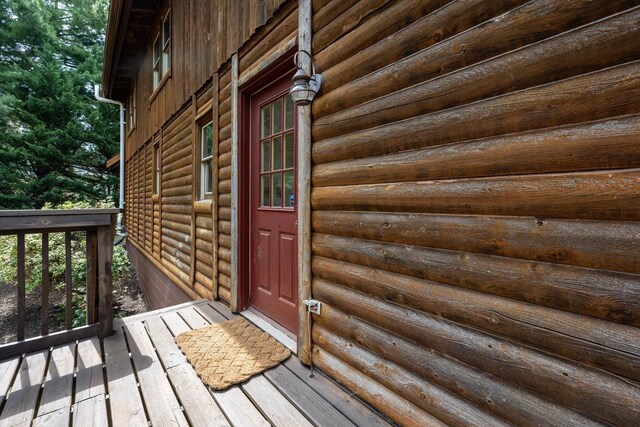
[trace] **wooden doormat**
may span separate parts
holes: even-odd
[[[222,390],[246,380],[253,376],[279,364],[290,356],[290,351],[270,335],[254,326],[243,317],[237,318],[180,334],[176,338],[176,342],[204,383],[215,390]]]

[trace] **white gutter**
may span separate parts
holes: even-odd
[[[125,205],[125,192],[124,188],[125,164],[125,111],[124,104],[121,102],[105,98],[100,95],[100,85],[94,85],[94,93],[96,101],[118,105],[120,109],[120,151],[119,172],[120,176],[119,183],[119,206],[120,214],[118,215],[118,219],[116,231],[119,234],[124,234],[123,223],[123,216]]]

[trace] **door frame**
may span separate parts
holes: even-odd
[[[250,162],[251,126],[251,97],[280,80],[287,74],[293,75],[295,68],[293,57],[297,49],[293,48],[285,53],[264,70],[238,88],[239,98],[238,155],[238,216],[237,289],[237,312],[243,311],[249,308],[250,282],[250,243],[251,235],[250,224],[251,206],[250,202],[251,166]],[[296,170],[296,182],[298,179],[298,175]],[[302,301],[298,301],[299,307]]]

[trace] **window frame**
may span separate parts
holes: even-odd
[[[292,127],[287,127],[286,118],[286,99],[291,97],[288,93],[282,93],[279,95],[272,97],[259,105],[260,119],[259,151],[260,155],[258,173],[259,196],[257,210],[285,211],[290,211],[295,209],[295,205],[289,205],[285,195],[285,176],[289,173],[293,175],[293,192],[294,198],[296,193],[297,172],[296,168],[297,144],[297,121],[296,108],[294,103],[291,104],[293,111],[293,120]],[[293,165],[289,167],[286,164],[286,140],[287,135],[292,135],[293,151],[292,155]],[[263,108],[268,106],[269,110],[269,135],[263,135],[263,129],[262,114]],[[275,148],[273,143],[276,138],[279,138],[280,154],[280,168],[274,169],[273,159]],[[274,124],[275,117],[274,108],[274,104],[280,101],[281,107],[281,117],[280,130],[276,132]],[[280,205],[274,205],[274,176],[280,176]],[[263,204],[264,191],[262,184],[263,177],[268,177],[268,183],[269,189],[268,194],[269,204]],[[264,169],[263,143],[268,142],[269,160],[268,169]]]
[[[198,200],[207,200],[212,199],[213,191],[213,164],[212,164],[214,152],[213,135],[213,120],[209,120],[200,126],[198,150],[199,177],[198,182]],[[205,157],[205,151],[204,147],[206,142],[205,133],[207,127],[211,127],[211,153]],[[205,166],[208,161],[209,171],[210,169],[212,178],[209,190],[207,193],[204,183],[206,179]]]
[[[155,98],[171,75],[172,63],[172,43],[173,39],[172,34],[172,22],[171,5],[170,2],[166,10],[160,17],[159,21],[156,25],[152,45],[151,43],[152,89],[152,93],[150,97],[150,103]]]
[[[127,108],[127,118],[128,134],[130,135],[132,131],[136,128],[137,115],[136,104],[136,84],[134,83],[132,87],[132,90],[129,96]]]

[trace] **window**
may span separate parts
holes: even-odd
[[[136,122],[136,89],[134,84],[128,100],[127,112],[128,110],[128,119],[127,124],[130,132],[135,128]]]
[[[290,95],[285,95],[261,107],[260,114],[261,118],[260,167],[260,203],[261,207],[282,208],[290,208],[294,206],[295,158],[294,106]]]
[[[154,169],[153,186],[153,194],[159,194],[160,190],[161,168],[161,161],[159,148],[159,144],[157,142],[153,148]]]
[[[212,172],[212,165],[211,163],[213,155],[213,124],[211,122],[202,127],[201,132],[200,157],[200,199],[211,198],[213,177]]]
[[[160,29],[154,40],[153,47],[153,86],[154,90],[158,87],[167,73],[169,72],[171,60],[171,15],[169,10],[166,15],[162,18]]]

